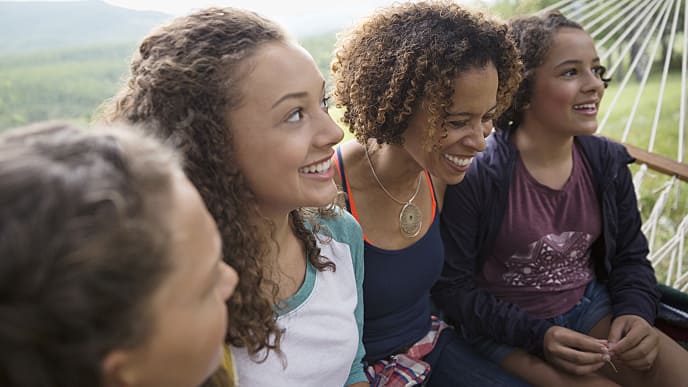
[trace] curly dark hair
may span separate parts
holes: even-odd
[[[466,70],[493,63],[498,73],[498,113],[509,105],[511,95],[519,83],[520,63],[515,45],[508,36],[506,25],[488,18],[481,13],[464,8],[452,2],[420,2],[397,4],[380,10],[346,33],[340,35],[331,69],[334,82],[334,96],[338,107],[345,107],[342,120],[361,143],[373,137],[380,143],[400,144],[410,117],[421,101],[430,114],[426,136],[428,140],[442,127],[454,93],[453,80]]]
[[[101,362],[111,350],[130,348],[146,343],[154,328],[154,317],[150,312],[150,299],[171,268],[169,245],[172,231],[167,225],[166,208],[171,201],[172,175],[181,171],[176,155],[155,141],[129,131],[81,130],[68,124],[52,122],[9,131],[0,137],[0,264],[0,386],[104,386]]]
[[[251,60],[259,48],[266,43],[291,40],[279,25],[252,12],[231,8],[208,8],[174,20],[149,34],[142,42],[131,63],[128,82],[113,99],[105,104],[101,114],[106,121],[153,122],[162,137],[174,143],[185,156],[185,172],[200,193],[217,224],[222,238],[224,260],[238,271],[240,281],[229,302],[227,342],[235,346],[244,347],[253,355],[264,349],[280,351],[281,333],[276,324],[273,311],[279,288],[270,275],[271,267],[265,257],[272,242],[273,223],[261,216],[253,194],[235,160],[232,129],[229,125],[232,110],[242,102],[242,79],[251,68]],[[304,210],[299,208],[290,213],[292,228],[304,245],[308,260],[319,270],[334,269],[334,264],[320,256],[313,231]]]
[[[522,81],[513,97],[511,105],[495,120],[495,128],[499,130],[512,130],[518,127],[522,119],[523,108],[530,102],[535,71],[545,60],[555,34],[560,28],[570,28],[584,30],[582,26],[576,22],[567,18],[556,10],[544,14],[515,17],[508,21],[511,35],[518,47],[523,64],[522,73]],[[606,87],[611,79],[603,77],[605,70],[604,66],[600,75]]]

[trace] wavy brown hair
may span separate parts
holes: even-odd
[[[252,12],[230,8],[209,8],[176,19],[149,34],[141,43],[131,62],[129,80],[116,96],[103,107],[102,116],[106,121],[153,122],[163,137],[168,139],[184,153],[186,174],[199,191],[218,226],[222,238],[224,260],[236,269],[241,280],[229,302],[227,342],[235,346],[246,347],[253,356],[263,349],[279,351],[281,334],[275,322],[273,307],[277,300],[278,286],[271,278],[270,266],[265,258],[271,243],[273,225],[262,216],[253,195],[235,161],[232,129],[229,125],[232,110],[242,103],[242,79],[250,70],[254,55],[265,43],[290,40],[280,26]],[[302,209],[290,212],[292,228],[304,245],[308,260],[320,271],[335,266],[321,255]]]
[[[0,386],[100,386],[105,384],[101,364],[106,355],[116,349],[134,348],[145,344],[155,328],[155,318],[150,311],[151,298],[171,269],[169,246],[172,232],[167,225],[166,208],[171,201],[172,176],[182,170],[174,153],[152,140],[128,131],[83,131],[68,124],[51,122],[8,131],[0,137],[0,269]]]
[[[397,4],[380,10],[346,33],[339,36],[335,58],[331,66],[334,83],[334,96],[338,107],[345,107],[342,120],[361,143],[373,137],[380,143],[400,144],[410,117],[422,102],[430,114],[426,135],[428,141],[442,127],[454,92],[453,80],[469,69],[494,64],[499,78],[497,97],[498,113],[509,105],[511,95],[519,83],[520,62],[515,46],[507,34],[506,25],[488,18],[481,13],[469,10],[452,2],[420,2]]]
[[[583,30],[582,26],[576,22],[567,18],[557,11],[553,11],[544,14],[515,17],[508,21],[511,37],[516,43],[523,63],[522,74],[522,80],[514,96],[510,105],[495,121],[495,128],[499,130],[512,130],[517,128],[522,120],[524,107],[530,102],[534,79],[535,71],[545,60],[551,46],[554,35],[561,28],[570,28]],[[606,68],[602,67],[601,77],[607,87],[610,79],[603,77]]]

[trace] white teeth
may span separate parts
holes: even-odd
[[[574,105],[573,108],[577,110],[584,110],[582,109],[591,110],[596,109],[596,105],[592,103],[588,104],[584,104]]]
[[[461,167],[465,167],[471,164],[473,157],[460,157],[448,154],[443,154],[444,157],[451,162],[456,165]]]
[[[299,167],[299,172],[302,173],[323,173],[330,169],[331,163],[331,159],[328,159],[328,160],[320,163],[300,168]]]

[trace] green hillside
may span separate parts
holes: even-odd
[[[0,56],[0,130],[46,119],[65,119],[81,121],[89,121],[95,109],[107,98],[111,97],[119,88],[127,74],[129,61],[137,45],[135,40],[127,43],[113,44],[102,44],[79,48],[69,48],[25,54]],[[335,38],[332,33],[303,39],[302,44],[312,52],[321,70],[326,77]]]
[[[106,98],[114,93],[127,69],[128,59],[133,51],[134,43],[75,49],[68,49],[6,57],[0,58],[0,129],[47,119],[67,119],[88,120],[93,110]]]
[[[139,41],[155,26],[171,17],[163,13],[138,11],[112,6],[101,1],[17,2],[0,1],[0,130],[46,119],[90,120],[95,109],[107,98],[111,97],[118,89],[127,73],[129,60]],[[332,50],[335,40],[335,32],[322,35],[306,37],[302,40],[303,45],[312,52],[323,74],[327,75]]]

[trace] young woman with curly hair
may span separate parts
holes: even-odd
[[[333,180],[333,147],[344,135],[329,115],[325,83],[311,56],[288,36],[280,26],[253,13],[233,8],[210,8],[176,19],[145,37],[131,64],[129,81],[104,112],[109,121],[154,122],[164,136],[185,154],[185,169],[217,223],[225,246],[224,260],[236,268],[242,279],[229,303],[229,326],[226,338],[234,358],[240,385],[269,386],[281,385],[310,386],[367,384],[361,366],[362,305],[360,298],[362,278],[362,240],[360,228],[350,215],[333,207],[328,211],[306,211],[306,207],[330,207],[338,192]]]
[[[658,297],[653,269],[647,258],[648,248],[642,227],[628,164],[633,161],[623,146],[593,135],[597,127],[597,112],[608,81],[591,37],[576,23],[555,12],[542,15],[511,19],[509,29],[521,52],[524,78],[509,108],[497,119],[497,132],[489,138],[487,150],[479,156],[461,184],[447,189],[442,223],[446,252],[445,269],[433,293],[440,308],[461,327],[481,353],[535,385],[653,386],[688,385],[688,352],[652,326],[656,314]]]
[[[197,387],[221,365],[227,320],[226,302],[237,282],[237,274],[220,259],[221,244],[217,228],[195,188],[183,174],[177,155],[159,142],[128,129],[84,130],[62,123],[49,122],[3,132],[0,138],[0,308],[0,386],[64,387],[85,386],[161,387],[166,386]],[[229,386],[226,374],[221,369],[206,386]]]
[[[344,108],[343,120],[357,139],[337,147],[339,181],[347,195],[347,207],[361,224],[365,236],[364,335],[366,369],[370,384],[396,386],[407,382],[432,386],[497,385],[519,385],[518,381],[472,351],[452,329],[431,314],[430,289],[440,276],[444,255],[439,228],[439,217],[446,185],[461,182],[475,155],[485,148],[485,138],[492,129],[492,119],[506,107],[518,83],[520,64],[515,46],[507,36],[507,26],[450,2],[420,2],[400,4],[381,9],[340,37],[332,66],[336,103]]]

